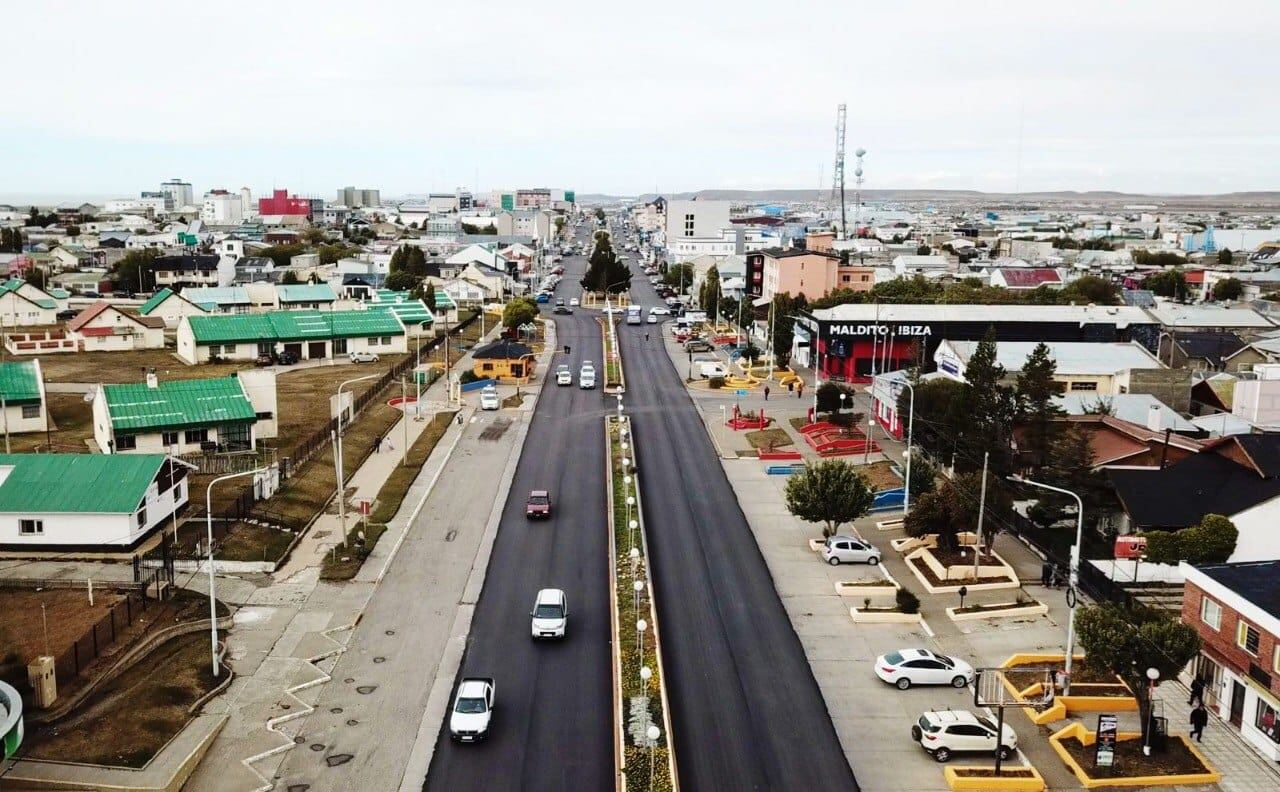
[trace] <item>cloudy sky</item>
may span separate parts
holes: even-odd
[[[386,196],[465,187],[540,185],[619,194],[711,188],[815,188],[831,182],[836,104],[848,103],[848,148],[865,147],[867,188],[965,188],[987,190],[1107,189],[1169,193],[1280,189],[1280,107],[1275,56],[1280,2],[1036,2],[756,2],[749,0],[614,3],[405,0],[180,3],[45,0],[6,8],[4,112],[0,114],[0,197],[33,194],[129,195],[177,175],[204,189],[277,186],[328,197],[342,185],[378,187]]]

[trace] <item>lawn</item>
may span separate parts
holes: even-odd
[[[28,758],[140,768],[192,718],[186,710],[217,684],[210,666],[208,635],[203,631],[171,639],[89,697],[76,715],[53,726],[28,730],[25,744]]]
[[[749,431],[745,436],[747,440],[753,448],[775,448],[794,445],[789,435],[784,429],[778,428]]]
[[[46,393],[46,399],[50,422],[49,432],[14,434],[10,436],[10,448],[15,453],[40,451],[47,452],[51,449],[56,452],[83,453],[90,450],[97,452],[96,444],[91,448],[86,442],[93,439],[92,406],[80,393]]]

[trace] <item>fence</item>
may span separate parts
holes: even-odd
[[[116,642],[118,635],[128,629],[148,608],[148,600],[143,591],[126,591],[123,599],[113,605],[101,619],[59,655],[55,657],[55,675],[60,684],[76,677],[94,660]],[[154,570],[153,578],[163,574],[165,569]]]
[[[1004,528],[1037,551],[1046,561],[1065,573],[1070,564],[1069,549],[1064,550],[1060,545],[1049,540],[1047,533],[1018,512],[1010,512]],[[1110,602],[1126,606],[1134,604],[1132,595],[1087,560],[1090,546],[1097,543],[1086,540],[1081,553],[1079,573],[1079,585],[1081,590],[1096,602]]]

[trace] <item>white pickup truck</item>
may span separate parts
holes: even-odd
[[[487,737],[494,707],[495,687],[493,678],[463,678],[459,685],[449,720],[450,739],[460,742],[477,742]]]

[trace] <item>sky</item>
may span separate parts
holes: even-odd
[[[621,195],[717,188],[831,188],[837,104],[847,103],[848,186],[852,187],[852,150],[864,147],[866,188],[953,188],[1003,192],[1071,189],[1190,194],[1280,189],[1280,102],[1276,101],[1275,31],[1280,29],[1280,2],[1268,1],[964,2],[922,0],[777,3],[748,0],[609,2],[513,2],[220,0],[212,3],[45,0],[6,8],[4,113],[0,113],[0,201],[28,195],[126,196],[176,176],[192,182],[198,195],[211,188],[284,189],[329,198],[343,185],[380,188],[384,197],[454,189],[547,186]]]

